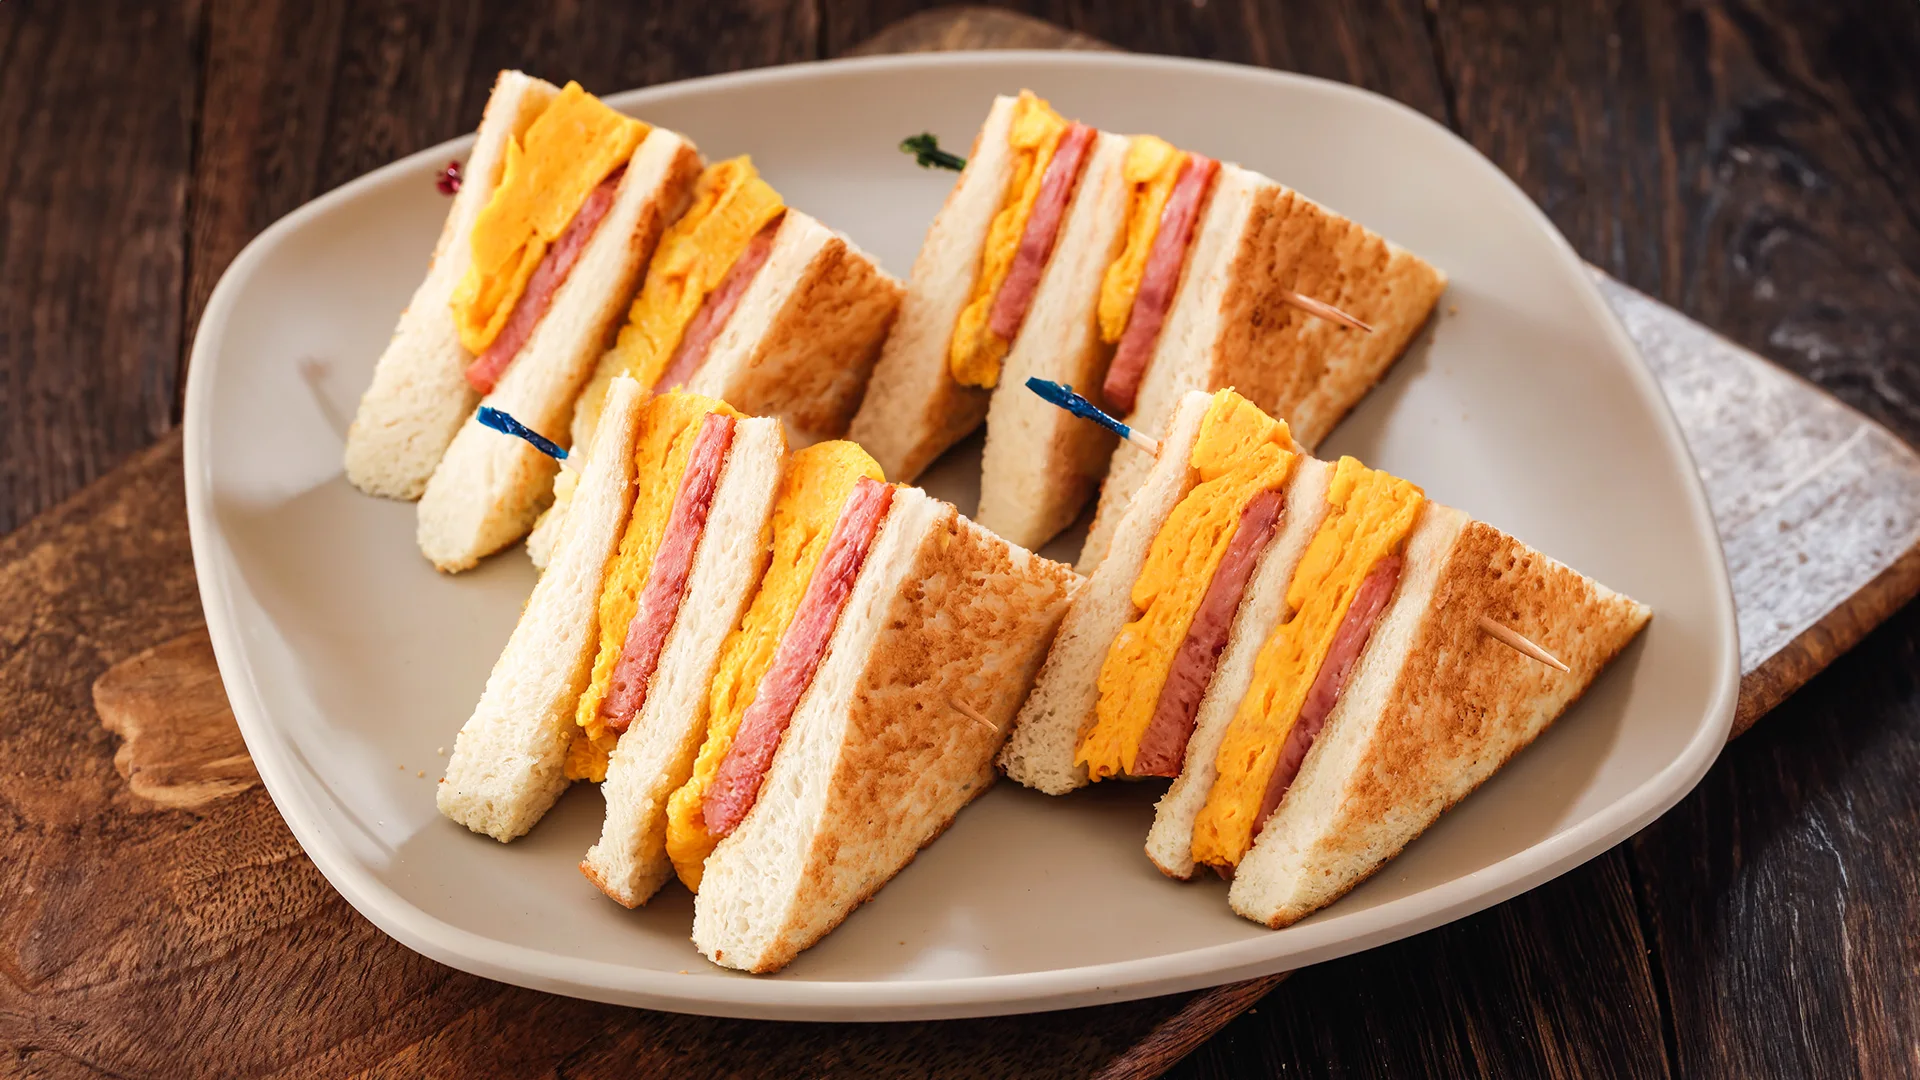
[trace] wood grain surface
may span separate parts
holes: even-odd
[[[1153,1075],[1266,988],[1005,1022],[853,1027],[703,1021],[578,1003],[473,979],[407,953],[353,914],[306,861],[213,722],[181,515],[176,437],[0,543],[0,681],[10,699],[0,735],[0,1072],[23,1075],[335,1074]],[[588,1],[542,8],[483,0],[0,4],[0,140],[8,169],[0,231],[0,530],[76,492],[176,421],[185,327],[244,240],[299,203],[379,163],[469,129],[495,69],[510,63],[607,89],[847,51],[919,5],[761,0],[656,8]],[[1586,0],[1555,5],[1393,0],[1165,4],[1084,0],[1030,10],[1117,46],[1274,65],[1370,86],[1456,127],[1537,199],[1589,261],[1837,393],[1911,441],[1920,435],[1920,350],[1911,335],[1920,267],[1920,88],[1920,16],[1909,6]],[[1920,842],[1920,615],[1909,605],[1728,751],[1697,792],[1628,844],[1517,900],[1411,940],[1301,972],[1175,1067],[1175,1075],[1896,1075],[1920,1070],[1920,894],[1907,852]],[[974,31],[944,15],[908,28],[924,42],[954,44]],[[974,15],[1002,41],[1044,45],[1045,27]],[[1812,629],[1830,638],[1816,662],[1871,625],[1878,611]],[[150,688],[169,679],[197,688],[172,710]],[[1886,607],[1913,571],[1911,558],[1887,570]],[[95,720],[93,696],[128,737],[118,740]]]

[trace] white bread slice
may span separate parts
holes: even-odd
[[[1237,913],[1272,927],[1286,926],[1346,894],[1496,771],[1566,709],[1647,622],[1650,610],[1458,511],[1431,504],[1409,541],[1405,577],[1290,789],[1237,870],[1228,900]],[[1547,649],[1572,668],[1565,675],[1506,646],[1477,627],[1481,614],[1503,623]]]
[[[578,474],[574,470],[563,468],[556,473],[554,484],[554,502],[538,518],[528,537],[526,546],[531,561],[537,570],[544,571],[549,564],[576,487]],[[583,463],[587,457],[577,441],[573,454],[579,454]]]
[[[598,641],[597,599],[635,497],[633,449],[643,394],[631,379],[613,385],[593,458],[584,474],[548,570],[537,583],[475,709],[459,733],[436,797],[442,815],[505,843],[528,832],[567,787],[564,764],[575,731],[574,706],[587,685]]]
[[[1295,439],[1312,450],[1400,357],[1426,320],[1447,282],[1441,271],[1362,226],[1263,176],[1224,165],[1201,233],[1128,423],[1150,434],[1159,431],[1182,392],[1231,386],[1272,416],[1288,421]],[[1089,573],[1104,552],[1125,505],[1145,475],[1141,465],[1116,452],[1079,565]],[[1302,312],[1281,299],[1290,291],[1323,300],[1372,325],[1372,334],[1353,330]]]
[[[667,129],[653,128],[635,152],[617,189],[614,205],[596,229],[532,335],[483,404],[505,410],[532,429],[558,441],[564,440],[574,401],[607,342],[662,231],[682,211],[701,163],[693,144]],[[470,412],[428,482],[420,503],[417,538],[422,551],[441,571],[458,572],[527,533],[550,496],[557,464],[522,441],[505,437],[479,424]]]
[[[864,393],[882,345],[898,311],[904,287],[849,240],[802,212],[789,208],[779,227],[771,250],[687,388],[693,392],[717,398],[750,415],[778,417],[786,423],[791,438],[800,446],[844,436]]]
[[[349,481],[372,496],[417,500],[461,424],[473,411],[480,395],[468,385],[463,372],[474,357],[462,346],[449,303],[472,258],[468,237],[473,222],[497,188],[508,142],[521,136],[560,90],[546,82],[511,70],[500,72],[489,100],[426,276],[401,315],[393,335],[382,354],[347,435],[344,462]]]
[[[933,460],[975,428],[987,415],[990,390],[959,384],[950,374],[948,355],[954,327],[974,288],[991,220],[1001,207],[1014,167],[1007,139],[1017,98],[999,95],[994,102],[962,172],[919,250],[895,325],[884,344],[863,400],[847,435],[868,451],[891,481],[911,483]]]
[[[1135,612],[1130,595],[1156,535],[1178,502],[1195,486],[1197,474],[1187,464],[1211,400],[1208,394],[1194,391],[1180,403],[1156,457],[1141,453],[1154,466],[1138,498],[1134,499],[1116,538],[1113,555],[1090,577],[1066,615],[1033,688],[1020,709],[998,764],[1014,781],[1049,794],[1063,794],[1090,783],[1086,767],[1075,763],[1077,744],[1096,718],[1098,674],[1112,642]]]
[[[993,782],[992,758],[1079,580],[1070,569],[1014,547],[916,489],[896,489],[893,503],[830,641],[828,652],[793,717],[751,811],[708,859],[695,906],[693,942],[713,963],[754,972],[774,972],[839,924],[946,828],[960,809]]]
[[[1097,332],[1097,304],[1102,281],[1123,240],[1129,189],[1122,168],[1131,141],[1124,136],[1098,133],[1025,321],[1012,343],[990,403],[977,516],[980,524],[1020,546],[1037,550],[1071,523],[1098,486],[1117,443],[1112,433],[1046,402],[1026,388],[1026,380],[1033,376],[1075,387],[1098,403],[1110,353]]]
[[[740,620],[768,562],[772,510],[786,459],[786,443],[780,422],[764,418],[740,419],[715,491],[710,515],[698,545],[682,604],[663,647],[644,704],[614,748],[601,789],[607,808],[602,833],[580,864],[583,873],[611,898],[630,908],[646,902],[673,873],[665,850],[666,812],[669,795],[687,781],[705,734],[708,691],[724,640]]]
[[[1183,879],[1193,876],[1192,829],[1215,781],[1218,750],[1236,710],[1251,684],[1255,660],[1273,629],[1289,612],[1286,596],[1295,569],[1327,513],[1326,493],[1334,465],[1312,458],[1302,458],[1289,482],[1280,529],[1261,557],[1237,611],[1213,679],[1198,708],[1181,771],[1159,802],[1146,844],[1147,855],[1164,874]]]

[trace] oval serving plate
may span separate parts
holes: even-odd
[[[1116,784],[1057,800],[1001,783],[842,927],[776,977],[741,976],[706,965],[689,943],[692,898],[676,886],[632,913],[603,899],[574,866],[597,833],[601,799],[579,784],[529,837],[504,847],[438,817],[433,784],[534,579],[516,550],[456,579],[436,574],[413,547],[414,507],[362,496],[340,474],[343,431],[397,315],[419,280],[447,208],[432,179],[470,140],[455,140],[385,167],[300,208],[255,239],[221,278],[196,334],[186,404],[187,490],[196,569],[221,672],[252,756],[280,812],[321,871],[362,914],[412,949],[473,973],[564,994],[686,1012],[787,1019],[908,1019],[1036,1011],[1167,993],[1292,968],[1388,942],[1479,910],[1561,873],[1624,839],[1680,799],[1707,770],[1728,733],[1738,678],[1732,598],[1702,488],[1660,392],[1562,237],[1496,168],[1444,128],[1389,100],[1338,84],[1229,65],[1124,55],[993,53],[855,60],[755,71],[610,96],[614,106],[689,134],[712,160],[748,151],[789,202],[844,230],[902,277],[953,178],[918,169],[894,148],[902,136],[931,129],[949,146],[967,146],[993,94],[1031,86],[1068,114],[1116,131],[1145,131],[1270,174],[1430,258],[1452,276],[1434,324],[1324,447],[1396,472],[1656,609],[1651,628],[1546,735],[1353,894],[1297,926],[1270,932],[1229,913],[1223,883],[1165,881],[1140,851],[1157,790]],[[927,486],[971,510],[977,441],[954,452]],[[1070,536],[1048,552],[1069,559],[1078,545]]]

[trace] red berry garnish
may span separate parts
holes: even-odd
[[[449,161],[436,178],[436,187],[441,194],[451,196],[457,193],[460,189],[462,180],[461,169],[461,162],[457,160]]]

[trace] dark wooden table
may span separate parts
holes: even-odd
[[[217,277],[250,236],[303,201],[386,161],[470,129],[496,69],[510,64],[608,91],[701,74],[840,54],[919,7],[915,3],[716,0],[667,5],[588,0],[542,6],[486,0],[12,0],[0,6],[0,533],[13,531],[175,426],[190,332]],[[1453,127],[1518,180],[1589,261],[1833,391],[1917,443],[1920,427],[1920,7],[1909,3],[1583,0],[1579,2],[1091,0],[1030,5],[1030,12],[1133,50],[1207,56],[1328,76],[1389,94]],[[1173,1075],[1920,1075],[1920,606],[1912,604],[1729,749],[1698,791],[1630,842],[1539,890],[1436,932],[1299,973],[1174,1069]],[[44,1053],[4,1014],[58,949],[53,925],[0,957],[0,1073],[79,1075],[88,1061]],[[42,829],[62,814],[0,798],[0,830]],[[183,1009],[243,1008],[217,994],[183,1000]],[[87,979],[133,979],[109,956]],[[26,656],[22,640],[0,640],[0,665]],[[31,873],[0,866],[0,884],[34,880]]]

